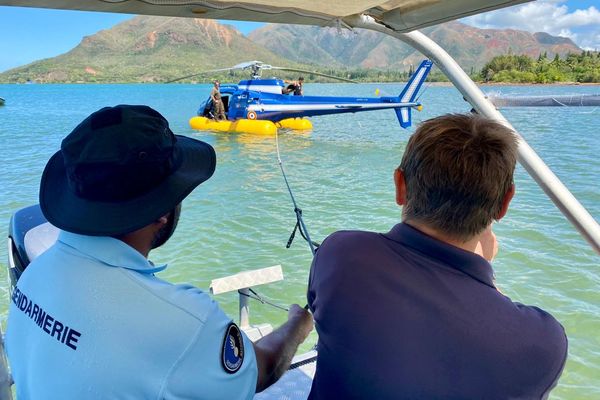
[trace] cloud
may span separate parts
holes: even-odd
[[[584,9],[578,9],[570,12],[565,0],[540,0],[526,4],[477,15],[463,19],[464,23],[482,28],[493,28],[504,29],[509,28],[537,32],[545,32],[559,36],[569,37],[582,48],[591,49],[600,49],[600,11],[594,6]]]

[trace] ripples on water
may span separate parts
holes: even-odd
[[[0,140],[5,165],[0,171],[0,218],[6,228],[11,214],[17,209],[37,202],[39,178],[47,159],[59,148],[61,139],[86,116],[100,107],[122,103],[147,104],[165,114],[175,132],[210,142],[217,150],[218,160],[216,175],[185,199],[181,223],[172,240],[151,257],[157,262],[169,262],[171,266],[160,276],[174,282],[190,282],[206,289],[212,279],[245,270],[282,264],[286,278],[283,283],[259,288],[260,293],[279,303],[305,303],[306,282],[311,258],[309,248],[298,235],[290,250],[284,248],[295,222],[293,208],[278,166],[274,139],[243,135],[200,133],[190,130],[187,120],[194,114],[199,102],[210,93],[208,85],[0,85],[0,95],[8,101],[0,110]],[[553,313],[564,324],[570,340],[569,361],[552,399],[600,398],[600,296],[599,259],[520,166],[516,176],[517,193],[508,215],[495,228],[501,244],[501,251],[494,264],[500,288],[514,300],[539,306]],[[410,131],[400,129],[393,111],[313,118],[314,132],[307,134],[281,133],[280,138],[281,154],[288,177],[313,239],[319,242],[338,228],[386,231],[399,220],[400,210],[395,206],[392,173],[398,165]],[[600,214],[600,108],[526,108],[505,111],[507,117],[538,153],[597,219]],[[414,114],[416,122],[445,112],[468,112],[470,108],[454,88],[430,87],[422,98],[426,110]],[[308,94],[372,96],[378,87],[385,96],[399,93],[403,85],[327,85],[306,84]],[[598,93],[599,87],[503,87],[502,94]],[[252,303],[252,321],[278,324],[286,318],[284,312]],[[231,293],[216,298],[229,314],[237,314],[237,297]],[[6,248],[0,247],[1,272],[5,279]],[[8,302],[6,298],[0,302],[0,313],[4,321]],[[316,340],[314,333],[302,349],[309,349]]]

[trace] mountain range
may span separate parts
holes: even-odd
[[[249,39],[263,46],[276,54],[297,62],[309,60],[319,65],[371,68],[394,68],[405,70],[411,65],[417,64],[423,57],[420,53],[397,39],[374,31],[362,30],[353,31],[293,25],[267,25],[249,34]],[[495,56],[510,52],[536,57],[545,51],[551,58],[556,54],[563,56],[570,52],[582,52],[569,38],[551,36],[546,33],[532,33],[516,30],[480,29],[457,22],[450,22],[429,28],[422,31],[439,44],[454,57],[464,69],[480,69],[488,61]]]
[[[222,68],[250,60],[259,60],[274,65],[312,69],[349,69],[366,68],[407,70],[424,57],[401,41],[373,31],[361,30],[352,31],[308,26],[269,24],[245,36],[234,27],[209,20],[167,17],[137,16],[114,27],[83,38],[80,44],[67,53],[10,70],[0,74],[0,82],[23,82],[28,80],[42,82],[160,82],[204,70]],[[449,52],[465,70],[480,68],[494,56],[509,52],[536,57],[545,51],[549,57],[582,51],[570,39],[539,33],[511,30],[478,29],[456,21],[425,29],[425,33]]]

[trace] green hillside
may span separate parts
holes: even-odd
[[[24,82],[31,79],[40,82],[161,82],[201,70],[221,68],[245,61],[251,58],[274,64],[284,64],[289,62],[248,39],[233,27],[209,20],[139,16],[93,35],[85,37],[77,47],[65,54],[10,70],[0,75],[0,82]]]

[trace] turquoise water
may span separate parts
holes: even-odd
[[[189,282],[206,289],[212,279],[245,270],[282,264],[286,281],[259,288],[259,293],[280,304],[305,303],[306,282],[311,258],[309,247],[298,237],[290,249],[284,248],[295,221],[293,208],[278,166],[274,138],[193,132],[187,123],[200,101],[210,93],[208,85],[0,85],[0,94],[8,103],[0,109],[0,142],[4,163],[0,171],[0,219],[4,230],[13,211],[36,202],[39,178],[47,159],[59,148],[61,139],[82,119],[100,107],[122,103],[147,104],[165,114],[175,132],[208,141],[217,149],[218,163],[214,177],[194,191],[184,203],[181,224],[171,241],[151,255],[154,262],[168,262],[171,266],[160,276],[173,282]],[[570,341],[569,361],[552,399],[600,399],[600,260],[520,166],[516,177],[517,193],[507,216],[495,227],[501,250],[494,264],[499,286],[512,300],[537,305],[553,313],[565,327]],[[338,228],[386,231],[400,219],[400,209],[395,205],[392,172],[397,167],[410,132],[400,129],[393,111],[313,118],[314,132],[305,134],[282,133],[278,138],[287,174],[313,240],[320,241]],[[600,213],[600,108],[534,108],[507,110],[505,115],[597,220]],[[424,112],[414,114],[416,122],[445,112],[467,112],[471,108],[454,88],[432,86],[423,94]],[[384,96],[399,93],[403,85],[307,84],[306,94],[371,96],[378,87]],[[527,87],[484,88],[505,94],[598,93],[600,88],[579,86]],[[285,312],[252,302],[251,321],[277,324],[285,320]],[[227,294],[215,297],[229,314],[237,315],[237,295]],[[8,303],[6,284],[2,284],[3,297],[0,301],[0,316],[4,322]],[[6,247],[0,246],[1,282],[6,282]],[[314,332],[302,349],[309,349],[316,340]]]

